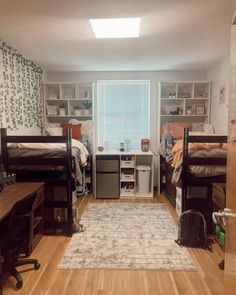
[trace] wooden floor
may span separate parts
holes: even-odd
[[[59,260],[62,256],[70,238],[58,236],[45,236],[33,252],[32,257],[38,258],[41,264],[41,268],[37,271],[33,270],[22,271],[24,282],[24,287],[20,290],[15,290],[15,280],[10,277],[4,285],[3,294],[6,295],[14,294],[25,295],[52,295],[90,295],[94,294],[99,295],[147,295],[170,294],[202,295],[206,294],[219,295],[224,293],[223,288],[223,272],[218,269],[218,263],[223,257],[223,252],[217,244],[213,244],[213,253],[200,249],[189,249],[198,271],[196,272],[182,272],[178,271],[174,272],[164,271],[134,271],[112,270],[57,270],[57,265]],[[89,202],[134,202],[131,200],[96,200],[91,196],[78,198],[78,206],[81,214]],[[163,196],[153,198],[155,200],[137,200],[136,202],[157,202],[166,203],[173,217],[177,218],[174,208],[169,203]],[[23,270],[27,267],[22,267]]]

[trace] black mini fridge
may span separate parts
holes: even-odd
[[[96,198],[102,198],[107,199],[114,198],[118,198],[120,197],[119,168],[119,156],[117,155],[97,155],[96,158]]]

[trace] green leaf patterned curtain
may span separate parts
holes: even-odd
[[[42,86],[42,69],[36,65],[36,64],[20,55],[15,49],[9,46],[0,39],[0,126],[5,127],[11,130],[16,130],[21,127],[28,128],[37,128],[42,129],[43,111]]]

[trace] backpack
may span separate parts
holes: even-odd
[[[196,210],[187,210],[180,215],[179,220],[179,224],[178,239],[174,241],[181,246],[198,247],[207,249],[211,250],[211,247],[207,239],[207,226],[206,221],[204,215],[200,212]]]

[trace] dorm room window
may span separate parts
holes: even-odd
[[[140,140],[143,138],[149,138],[150,128],[150,81],[126,81],[97,81],[97,118],[98,126],[97,124],[98,146],[108,145],[109,149],[119,149],[120,143],[125,142],[125,140],[130,140],[130,149],[140,149]]]

